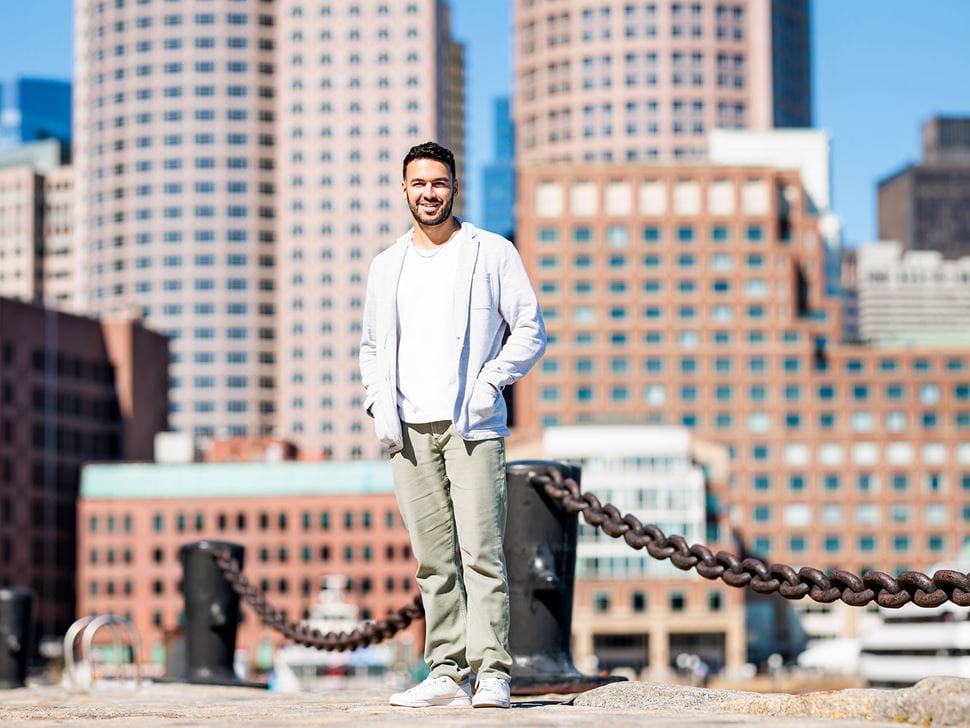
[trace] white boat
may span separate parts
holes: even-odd
[[[397,641],[389,640],[382,643],[348,652],[318,650],[300,645],[288,645],[277,649],[273,661],[274,675],[270,682],[270,689],[282,692],[315,691],[352,688],[357,689],[385,687],[389,682],[396,683],[405,679],[398,680],[392,669],[398,658]],[[341,576],[328,576],[323,579],[322,587],[303,624],[322,633],[333,632],[350,632],[364,623],[359,618],[359,608],[345,599],[344,585],[346,580]],[[410,641],[409,636],[405,634],[401,641]]]
[[[933,676],[952,676],[970,678],[970,607],[963,607],[947,602],[935,608],[922,608],[910,603],[898,609],[879,608],[881,624],[862,635],[860,642],[859,673],[870,685],[892,687],[911,685],[923,678]],[[930,573],[940,569],[950,569],[967,573],[970,558],[962,557],[960,563],[942,564],[934,567]]]

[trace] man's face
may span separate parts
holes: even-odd
[[[452,178],[449,167],[445,163],[430,159],[415,159],[408,164],[402,185],[410,210],[415,221],[428,226],[439,225],[450,218],[455,196],[457,192],[457,183]]]

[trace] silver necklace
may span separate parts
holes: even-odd
[[[431,258],[439,254],[449,243],[446,243],[436,247],[436,249],[430,253],[424,253],[412,242],[412,246],[415,252],[421,257],[426,259]]]

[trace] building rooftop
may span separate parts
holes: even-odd
[[[120,499],[167,499],[319,495],[380,494],[394,492],[390,465],[387,461],[303,462],[286,461],[270,463],[200,463],[178,464],[134,463],[87,465],[81,473],[81,498],[105,500]]]

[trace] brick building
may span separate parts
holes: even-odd
[[[716,494],[730,515],[731,523],[752,549],[771,560],[833,568],[926,569],[970,541],[970,349],[956,345],[920,349],[842,344],[839,299],[827,295],[819,221],[797,171],[748,166],[559,165],[520,168],[518,245],[543,307],[549,339],[547,354],[535,372],[517,384],[518,423],[525,428],[595,422],[606,416],[636,422],[685,425],[697,436],[727,445],[732,475]]]
[[[78,520],[78,614],[115,613],[130,617],[142,636],[145,660],[160,660],[165,631],[175,629],[182,621],[180,546],[203,538],[241,543],[246,549],[244,571],[290,619],[301,619],[316,596],[326,575],[340,575],[348,579],[349,598],[359,606],[362,619],[378,618],[412,600],[417,591],[408,535],[398,514],[388,462],[333,463],[329,462],[130,464],[89,466],[84,470]],[[238,646],[254,655],[261,644],[281,645],[284,638],[261,625],[247,606],[243,608],[244,619],[238,635]],[[422,622],[410,628],[413,636],[423,641]]]
[[[167,340],[130,320],[96,321],[0,297],[0,583],[32,587],[38,594],[38,627],[41,635],[61,635],[75,615],[75,511],[80,471],[85,462],[151,458],[153,434],[166,428]]]

